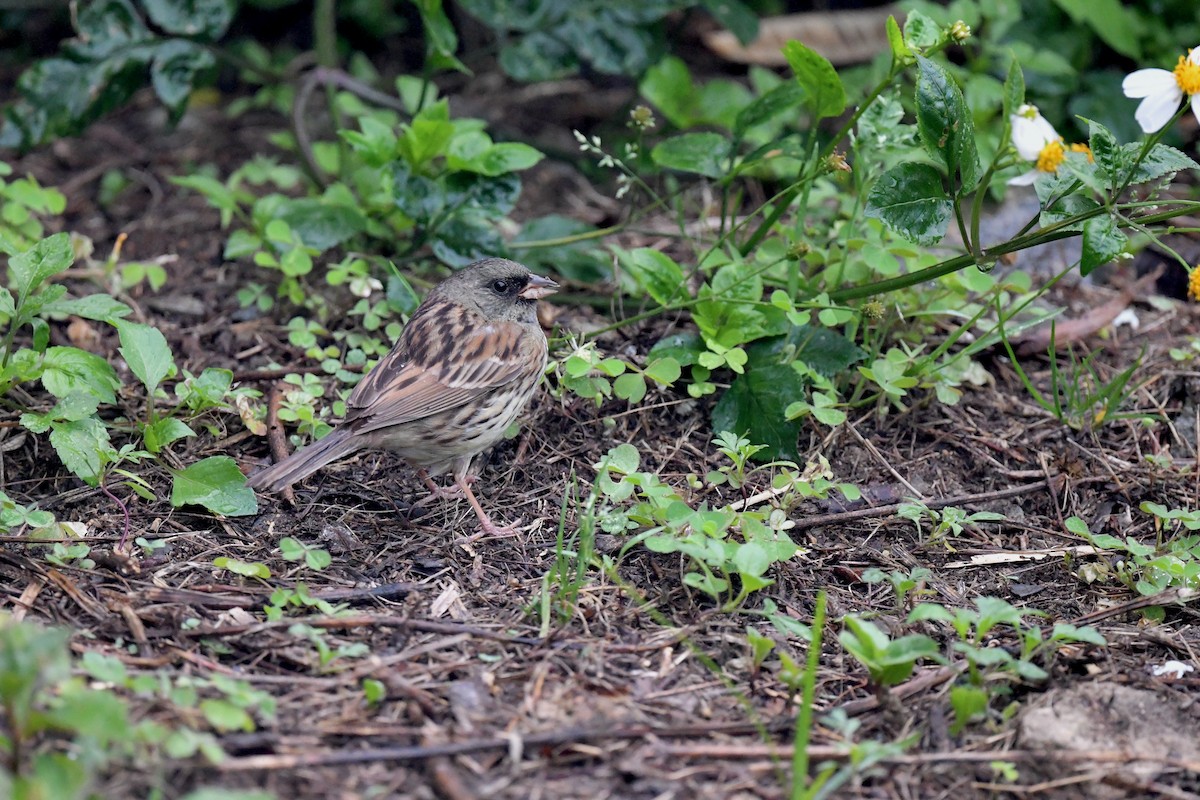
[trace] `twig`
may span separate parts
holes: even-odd
[[[496,750],[508,750],[514,743],[510,736],[422,746],[410,746],[272,755],[262,755],[228,759],[217,765],[220,771],[271,770],[393,761],[414,761]],[[601,729],[574,728],[523,735],[518,740],[523,749],[565,746],[587,742],[638,739],[648,737],[693,737],[717,734],[759,734],[761,727],[748,723],[727,723],[723,724],[684,726],[674,728],[639,725]],[[791,730],[792,716],[786,716],[769,726],[770,731]]]
[[[255,756],[228,759],[216,766],[220,771],[275,770],[382,762],[419,761],[487,751],[508,751],[514,739],[506,737],[470,740],[456,743]],[[1101,763],[1120,764],[1147,762],[1194,772],[1200,771],[1200,761],[1119,751],[1051,750],[1002,750],[998,751],[945,751],[886,757],[880,762],[897,765],[917,765],[939,763],[990,763],[994,761],[1075,764]],[[573,728],[525,735],[518,739],[524,750],[574,745],[588,742],[659,738],[689,738],[719,733],[756,732],[749,724],[666,727],[640,725],[602,729]],[[768,744],[740,745],[706,744],[655,745],[656,754],[677,758],[767,759],[778,760],[790,755],[790,744]],[[808,750],[813,760],[847,760],[852,756],[851,747],[813,745]],[[782,727],[791,726],[788,717]]]
[[[407,110],[400,99],[381,92],[355,79],[341,70],[320,66],[308,72],[300,83],[292,108],[292,121],[297,143],[309,173],[315,182],[324,186],[322,171],[316,161],[312,146],[312,141],[305,124],[304,117],[311,95],[318,85],[332,86],[349,91],[370,102],[406,114]]]
[[[1044,487],[1044,482],[1022,485],[994,491],[963,495],[925,501],[926,508],[937,510],[949,506],[970,505],[1018,496],[1036,491]],[[897,513],[902,504],[897,503],[823,515],[811,516],[795,521],[795,531],[823,525],[833,525],[847,521],[891,515]],[[1077,484],[1086,482],[1108,480],[1107,476],[1077,480]]]
[[[539,638],[512,636],[486,629],[454,623],[377,615],[355,615],[357,616],[322,617],[306,620],[306,624],[323,629],[350,629],[364,627],[382,627],[406,629],[421,632],[450,634],[467,633],[474,637],[512,644],[539,646],[546,644],[545,640]],[[180,636],[193,637],[228,636],[288,628],[294,624],[294,620],[280,620],[276,622],[253,623],[219,626],[206,626],[180,632]]]
[[[273,385],[269,394],[267,416],[267,433],[269,445],[274,462],[279,463],[286,459],[289,455],[286,442],[284,428],[279,417],[286,383],[280,381]],[[279,494],[288,504],[295,505],[295,494],[290,485],[283,488]]]

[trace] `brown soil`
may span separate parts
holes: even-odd
[[[275,696],[279,714],[254,732],[221,737],[231,757],[225,764],[126,765],[105,776],[99,797],[139,798],[158,785],[172,798],[200,785],[266,788],[283,798],[741,798],[786,796],[794,706],[773,656],[759,673],[751,670],[744,629],[771,630],[760,617],[723,613],[682,586],[683,560],[634,548],[618,562],[622,583],[592,572],[569,622],[552,619],[543,638],[536,602],[551,567],[564,498],[588,486],[595,462],[613,445],[633,441],[663,480],[676,485],[715,466],[706,404],[666,391],[635,407],[537,397],[522,436],[494,452],[477,488],[496,517],[526,526],[518,537],[468,542],[475,520],[465,502],[440,502],[421,515],[409,506],[424,493],[416,478],[389,455],[369,454],[328,469],[299,488],[295,507],[264,497],[259,517],[222,520],[169,507],[167,471],[150,469],[159,502],[127,496],[135,535],[167,539],[165,550],[127,562],[107,557],[124,523],[117,504],[63,473],[45,443],[12,428],[17,413],[4,411],[3,484],[9,495],[89,525],[100,565],[92,571],[50,567],[36,547],[10,540],[0,550],[0,608],[74,629],[73,649],[117,655],[135,672],[233,676]],[[1197,373],[1167,355],[1196,337],[1198,317],[1188,305],[1151,304],[1134,302],[1142,327],[1088,340],[1103,371],[1116,371],[1145,351],[1129,409],[1159,415],[1157,423],[1115,419],[1091,431],[1074,432],[1034,404],[1000,354],[984,360],[996,382],[950,407],[916,395],[908,412],[864,413],[839,429],[806,428],[800,451],[828,457],[838,480],[858,484],[870,500],[850,507],[814,503],[797,516],[794,536],[807,552],[772,571],[777,584],[760,593],[797,621],[810,622],[818,589],[828,591],[830,617],[816,686],[819,713],[843,710],[859,723],[856,741],[916,739],[911,748],[859,772],[835,796],[909,798],[1160,796],[1195,797],[1200,788],[1194,744],[1200,737],[1197,672],[1176,680],[1151,675],[1150,667],[1171,659],[1195,664],[1200,638],[1194,606],[1169,604],[1163,624],[1148,624],[1126,604],[1137,597],[1109,577],[1089,584],[1076,577],[1084,565],[1117,568],[1104,556],[1063,554],[1082,544],[1062,523],[1077,514],[1096,532],[1153,540],[1152,522],[1139,503],[1196,508]],[[62,226],[93,238],[100,255],[125,231],[127,260],[177,255],[162,293],[134,292],[140,314],[164,330],[183,368],[228,367],[248,382],[269,363],[309,367],[281,332],[287,316],[254,319],[240,312],[233,295],[255,268],[222,262],[225,233],[203,199],[167,180],[213,162],[222,176],[267,145],[280,119],[249,115],[231,124],[214,111],[192,112],[175,132],[164,132],[159,113],[148,103],[17,161],[17,170],[64,188],[70,202]],[[924,667],[881,708],[859,665],[836,643],[841,615],[868,612],[892,634],[941,628],[906,625],[888,587],[861,581],[867,567],[905,571],[929,567],[925,599],[958,608],[986,594],[1047,613],[1046,622],[1090,621],[1108,638],[1108,647],[1067,647],[1050,663],[1048,683],[1010,686],[1014,712],[951,735],[947,672]],[[325,620],[330,647],[366,644],[370,654],[321,667],[311,643],[261,615],[271,587],[301,581],[315,594],[348,602],[349,617]],[[888,505],[913,496],[1006,517],[933,543]],[[598,208],[567,167],[537,169],[526,178],[525,213]],[[183,461],[228,452],[248,470],[265,461],[268,447],[227,415],[192,444]],[[1128,713],[1164,720],[1162,726],[1140,724],[1136,748],[1117,719],[1100,724],[1074,698],[1119,694]],[[1092,736],[1058,735],[1039,722],[1035,738],[1019,724],[1030,708],[1054,708],[1056,698]],[[283,535],[324,546],[335,559],[324,572],[299,569],[278,555]],[[272,581],[241,580],[211,563],[220,555],[268,564]],[[97,204],[99,177],[109,169],[122,170],[135,184],[106,208]],[[1073,314],[1111,298],[1110,290],[1078,285],[1057,296]],[[814,761],[838,757],[841,734],[822,722],[814,729]],[[644,353],[657,330],[627,330],[605,346]],[[361,687],[367,677],[384,682],[387,700],[368,708]],[[1005,789],[992,761],[1013,762],[1023,789]],[[175,724],[186,721],[157,704],[136,704],[137,713]],[[806,644],[774,634],[782,648],[803,662]],[[712,488],[694,498],[718,506],[735,496]],[[999,628],[987,646],[1018,647],[1008,628]],[[101,330],[96,351],[115,357],[115,343]],[[569,308],[558,319],[567,326],[591,313]],[[1045,357],[1026,364],[1047,385]],[[566,502],[565,531],[574,531],[575,508]]]

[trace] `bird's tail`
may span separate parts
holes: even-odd
[[[282,461],[253,474],[248,481],[249,487],[275,492],[279,491],[305,478],[330,463],[354,452],[362,447],[360,443],[347,428],[338,428],[323,438],[298,450]]]

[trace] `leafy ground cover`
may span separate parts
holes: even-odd
[[[680,131],[623,153],[566,111],[534,143],[562,142],[587,160],[541,159],[531,145],[501,140],[544,101],[514,85],[488,96],[463,90],[491,134],[440,105],[380,118],[342,95],[344,151],[318,133],[308,151],[281,133],[289,121],[270,107],[229,117],[227,102],[192,107],[172,132],[149,94],[83,132],[10,160],[5,209],[5,236],[33,255],[11,257],[2,442],[0,697],[4,792],[107,797],[675,797],[1194,796],[1200,789],[1194,667],[1200,556],[1196,492],[1196,306],[1151,293],[1149,278],[1197,261],[1194,232],[1173,233],[1112,272],[1108,283],[1053,278],[1081,256],[1090,272],[1128,245],[1117,227],[1140,210],[1119,200],[1120,138],[1092,128],[1092,152],[1117,159],[1101,174],[1081,154],[1042,202],[1044,227],[1072,220],[1084,228],[1083,251],[1050,268],[1021,252],[1031,280],[981,269],[863,311],[820,292],[816,275],[838,291],[939,264],[935,252],[890,235],[935,244],[983,171],[963,141],[940,145],[919,165],[882,151],[856,150],[854,185],[821,183],[841,171],[835,159],[800,188],[817,228],[850,220],[849,198],[875,194],[877,219],[831,238],[785,216],[787,238],[767,224],[696,271],[696,239],[676,233],[681,209],[702,234],[742,207],[689,187],[612,234],[620,253],[596,255],[594,229],[623,222],[615,192],[670,192],[677,173],[706,176],[718,192],[729,169],[755,170],[779,108],[838,118],[836,97],[800,98],[759,74],[756,101],[668,59],[651,68],[637,91]],[[423,487],[388,454],[365,454],[297,487],[294,503],[250,495],[238,477],[268,458],[267,423],[280,420],[299,436],[319,435],[337,412],[338,391],[384,350],[418,293],[435,278],[421,258],[461,264],[479,247],[511,247],[570,287],[543,310],[557,359],[520,432],[490,455],[478,487],[497,516],[527,526],[521,537],[471,542],[474,516],[462,502],[415,507]],[[1061,351],[1023,333],[1030,282],[1053,285],[1038,303],[1067,308],[1055,330]],[[955,106],[948,69],[912,54],[912,100],[925,88]],[[1156,151],[1153,181],[1184,175],[1156,205],[1193,193],[1182,150]],[[822,62],[796,48],[791,67],[829,89]],[[885,140],[901,117],[900,99],[866,119]],[[907,28],[907,42],[935,49],[951,27]],[[606,196],[594,188],[596,162],[620,179]],[[304,193],[305,168],[326,174],[322,193]],[[980,229],[964,224],[957,249],[980,246]],[[643,186],[646,160],[676,172]],[[563,250],[522,248],[522,241],[568,239]],[[797,165],[819,141],[789,145]],[[1001,146],[981,132],[982,163]],[[380,169],[395,196],[374,192]],[[701,83],[711,103],[688,105]],[[985,217],[1000,227],[1011,203]],[[1127,309],[1138,325],[1109,325]],[[930,213],[889,213],[914,203]]]

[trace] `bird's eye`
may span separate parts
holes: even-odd
[[[491,284],[491,288],[497,293],[502,295],[507,293],[509,289],[509,282],[503,279],[497,279]]]

